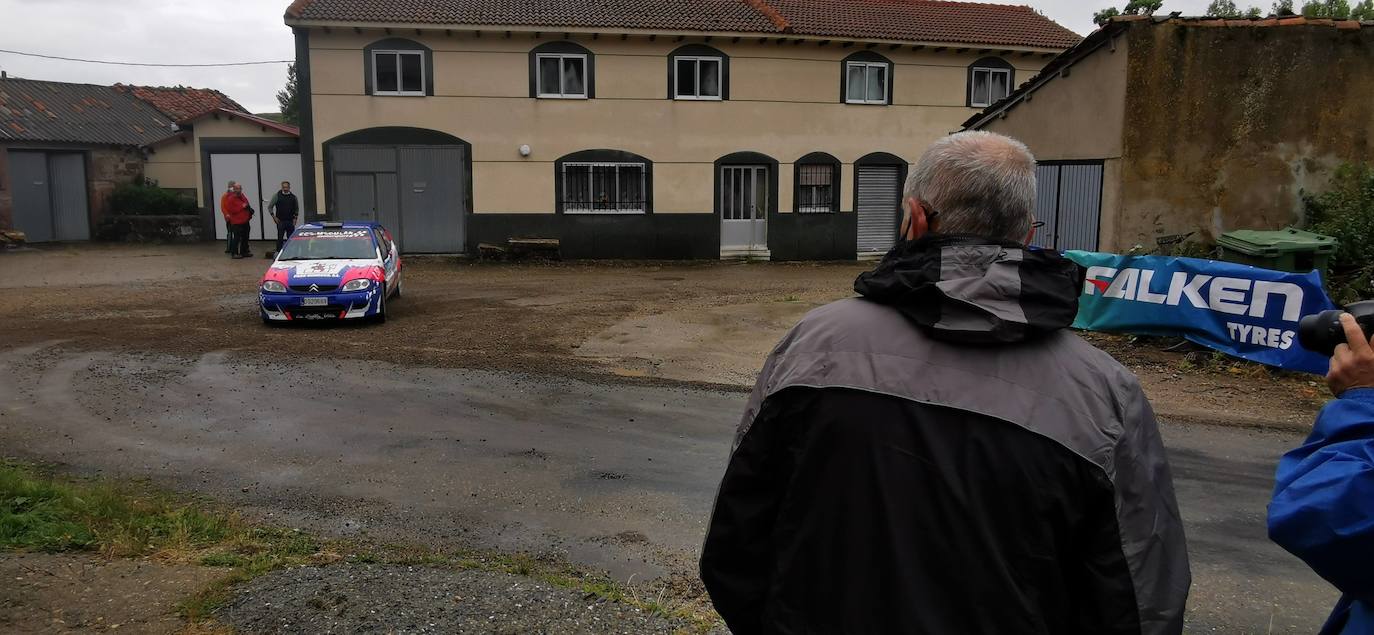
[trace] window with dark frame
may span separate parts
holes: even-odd
[[[372,52],[373,70],[373,94],[384,95],[421,96],[426,95],[424,60],[424,52],[419,50],[376,50]]]
[[[630,214],[645,213],[647,208],[646,165],[640,163],[589,162],[570,162],[562,164],[562,208],[565,213],[621,213]]]
[[[890,64],[884,62],[862,61],[848,61],[846,65],[846,103],[859,104],[888,104],[888,84],[890,72]]]
[[[971,69],[970,105],[976,107],[987,107],[1003,99],[1009,94],[1012,74],[1011,69],[983,67],[975,67]]]
[[[798,199],[796,209],[798,213],[830,213],[835,211],[833,204],[834,200],[834,166],[830,164],[804,164],[797,167],[798,190]]]
[[[722,60],[718,57],[696,56],[678,56],[674,57],[676,82],[674,99],[695,100],[720,100],[722,93],[721,87],[722,77]]]
[[[586,71],[587,59],[583,54],[539,53],[536,57],[537,63],[537,95],[541,98],[554,98],[583,99],[587,98],[587,75]]]

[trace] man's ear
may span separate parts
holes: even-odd
[[[930,231],[925,207],[919,200],[913,197],[908,197],[905,202],[906,214],[902,227],[901,237],[907,240],[917,240]]]

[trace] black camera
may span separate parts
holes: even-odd
[[[1343,310],[1330,310],[1303,317],[1299,323],[1298,336],[1299,342],[1306,349],[1329,356],[1333,354],[1336,347],[1347,342],[1344,330],[1339,320],[1341,313],[1349,313],[1353,315],[1362,329],[1366,340],[1374,336],[1374,301],[1361,301],[1349,305]]]

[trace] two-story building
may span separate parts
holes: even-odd
[[[302,112],[301,141],[305,204],[319,218],[376,219],[390,226],[408,252],[472,253],[479,243],[503,243],[514,237],[559,239],[564,256],[595,258],[715,258],[741,255],[779,259],[848,259],[889,249],[898,223],[899,194],[908,166],[930,141],[957,129],[972,113],[998,101],[1080,37],[1027,7],[923,0],[559,0],[475,2],[464,0],[296,0],[284,18],[295,32]]]

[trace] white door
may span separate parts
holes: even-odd
[[[303,199],[300,189],[302,184],[300,154],[259,154],[258,158],[259,166],[259,175],[262,191],[260,203],[254,207],[260,212],[255,218],[254,226],[262,231],[266,240],[276,240],[276,228],[267,207],[272,198],[279,189],[281,181],[289,181],[292,186],[292,191],[297,195],[298,201]],[[311,219],[305,219],[306,209],[299,209],[297,217],[297,223],[307,222]]]
[[[227,185],[230,180],[236,181],[242,185],[244,194],[257,213],[250,225],[250,240],[263,240],[261,220],[263,213],[260,202],[259,179],[258,154],[210,154],[211,166],[211,184],[215,189],[212,197],[215,214],[216,237],[223,240],[227,235],[220,205],[221,198],[227,190]]]
[[[722,166],[720,198],[721,220],[721,255],[752,254],[763,254],[767,252],[767,214],[769,207],[769,187],[768,168],[764,166]]]
[[[895,243],[898,226],[900,201],[899,166],[861,165],[856,170],[857,196],[857,229],[858,239],[857,250],[859,254],[883,254],[890,250]]]

